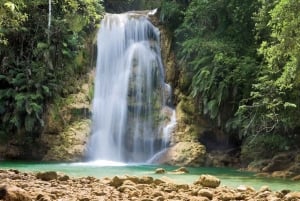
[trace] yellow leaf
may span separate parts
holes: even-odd
[[[15,4],[11,2],[10,3],[9,1],[5,3],[4,6],[9,9],[13,12],[14,12],[15,8]]]

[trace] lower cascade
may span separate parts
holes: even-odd
[[[102,21],[97,40],[98,44],[97,62],[93,106],[92,110],[93,114],[92,119],[92,133],[88,143],[88,151],[87,155],[89,160],[107,160],[125,162],[146,162],[157,153],[163,150],[168,146],[170,139],[170,134],[175,125],[175,113],[167,104],[170,100],[170,86],[164,82],[164,70],[161,59],[159,30],[148,20],[148,16],[143,14],[130,12],[122,14],[106,14]]]

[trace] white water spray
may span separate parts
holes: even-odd
[[[51,24],[52,10],[52,2],[53,1],[49,0],[48,5],[48,43],[50,43],[50,38]]]
[[[89,142],[88,151],[88,157],[92,160],[107,160],[127,162],[145,162],[155,154],[166,147],[169,135],[163,133],[163,110],[166,101],[165,94],[164,71],[161,59],[159,43],[159,30],[152,25],[146,16],[139,14],[127,13],[125,14],[107,14],[102,21],[100,30],[98,34],[98,49],[94,99],[93,102],[93,121],[92,134]]]

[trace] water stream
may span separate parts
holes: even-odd
[[[50,42],[50,36],[51,24],[52,10],[52,0],[49,0],[48,3],[48,45]]]
[[[92,160],[108,160],[126,162],[145,162],[156,153],[165,148],[168,144],[169,129],[163,128],[167,126],[170,127],[166,115],[171,114],[166,104],[166,98],[169,86],[164,83],[164,70],[161,59],[159,30],[149,21],[147,15],[131,12],[122,14],[107,14],[102,21],[100,30],[98,34],[98,48],[97,61],[93,107],[93,117],[92,134],[89,141],[88,152],[88,158]],[[169,119],[173,126],[175,118],[170,116]]]

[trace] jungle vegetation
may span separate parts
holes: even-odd
[[[300,2],[293,0],[253,0],[249,1],[229,0],[178,0],[174,1],[164,0],[161,9],[161,19],[175,34],[177,58],[181,61],[180,66],[184,70],[191,81],[189,85],[189,96],[194,98],[197,106],[202,114],[213,120],[222,129],[239,137],[242,141],[249,142],[257,141],[252,146],[265,146],[276,152],[299,148],[300,130],[300,74],[299,70],[300,52]]]
[[[103,8],[99,1],[95,0],[51,0],[51,7],[49,7],[48,1],[40,0],[0,0],[0,109],[0,142],[4,140],[9,135],[20,135],[25,136],[24,139],[37,137],[40,133],[44,125],[43,116],[47,110],[47,104],[52,102],[56,97],[63,97],[75,90],[76,90],[76,80],[87,72],[90,65],[89,48],[91,42],[90,37],[94,34],[103,14]]]

